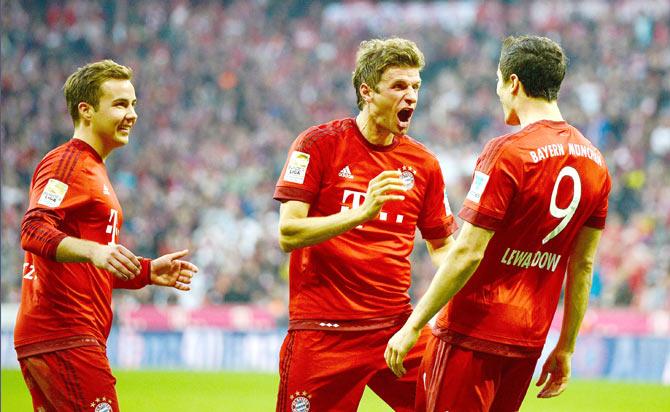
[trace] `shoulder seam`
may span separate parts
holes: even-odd
[[[524,129],[514,133],[507,134],[494,138],[491,142],[492,146],[489,150],[490,154],[487,156],[486,161],[482,166],[487,166],[481,168],[486,171],[491,165],[494,161],[500,157],[501,153],[508,144],[517,139],[519,139],[527,135],[529,133]]]
[[[483,163],[481,169],[484,171],[488,171],[492,163],[498,158],[500,153],[508,140],[509,136],[503,136],[498,139],[494,140],[491,147],[488,151],[487,155],[485,159],[485,163]]]
[[[58,163],[54,171],[54,177],[64,183],[68,183],[73,171],[76,167],[81,156],[81,151],[71,146],[65,148],[64,152],[60,156]]]
[[[299,143],[296,147],[297,150],[308,149],[318,141],[326,137],[333,137],[337,136],[337,132],[336,132],[329,127],[329,128],[325,130],[321,130],[317,128],[309,129],[303,133],[302,138],[301,137]]]
[[[437,159],[437,154],[425,144],[422,142],[408,135],[404,135],[404,136],[409,143],[419,148],[429,154],[432,155],[433,158]]]

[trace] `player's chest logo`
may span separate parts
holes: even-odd
[[[350,190],[345,189],[343,193],[342,204],[340,211],[344,211],[358,208],[365,202],[366,194],[365,192],[361,192]],[[382,221],[393,221],[398,224],[403,223],[404,215],[399,213],[395,214],[388,212],[382,210],[379,214],[378,219]],[[356,227],[359,229],[363,228],[363,224]],[[351,204],[351,207],[347,206],[347,204]]]
[[[339,177],[347,179],[352,180],[354,179],[354,175],[352,173],[350,167],[349,169],[349,165],[345,165],[339,172],[338,175]]]
[[[108,221],[108,225],[106,227],[106,234],[110,235],[111,239],[108,241],[108,245],[112,245],[116,244],[120,230],[120,223],[119,214],[118,210],[114,209],[110,209],[110,213]]]
[[[406,165],[403,165],[399,170],[401,173],[400,179],[402,180],[405,190],[408,191],[414,187],[415,183],[415,175],[418,173],[414,167]]]

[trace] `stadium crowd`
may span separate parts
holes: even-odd
[[[533,32],[559,40],[571,60],[560,98],[564,118],[584,132],[603,152],[613,178],[610,213],[599,254],[592,293],[592,305],[603,307],[625,306],[643,310],[670,309],[670,3],[656,0],[574,1],[560,3],[506,0],[420,3],[272,1],[122,1],[45,1],[2,2],[1,72],[2,202],[2,302],[19,302],[22,259],[20,228],[32,172],[44,153],[70,138],[72,129],[61,89],[67,74],[87,62],[109,57],[135,69],[139,119],[127,148],[110,156],[108,167],[125,216],[121,242],[140,256],[158,256],[187,244],[200,271],[190,295],[149,288],[117,295],[117,303],[179,304],[193,306],[239,302],[263,305],[281,318],[286,315],[288,258],[277,246],[278,203],[271,196],[293,137],[310,125],[355,113],[355,95],[350,78],[359,41],[373,37],[396,35],[415,40],[427,56],[419,102],[410,133],[439,155],[452,209],[457,213],[468,189],[476,156],[490,138],[507,132],[495,91],[495,75],[500,41],[506,34]],[[435,271],[423,246],[414,251],[414,294],[421,294]]]

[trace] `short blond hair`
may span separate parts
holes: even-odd
[[[417,68],[420,70],[425,66],[425,60],[423,54],[415,43],[406,39],[394,37],[386,39],[374,39],[361,42],[356,57],[356,67],[352,77],[352,82],[356,91],[358,108],[362,110],[364,105],[364,101],[360,93],[360,87],[364,82],[375,90],[385,70],[390,67]]]
[[[80,122],[78,106],[80,102],[85,102],[90,104],[97,110],[102,92],[101,91],[101,85],[106,81],[111,79],[124,80],[131,80],[133,75],[133,70],[129,67],[121,65],[109,59],[91,63],[79,68],[69,76],[64,85],[63,89],[68,109],[75,126]]]

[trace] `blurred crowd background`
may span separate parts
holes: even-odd
[[[3,1],[0,12],[2,21],[1,54],[2,219],[1,302],[19,302],[23,253],[20,246],[20,222],[25,211],[31,176],[39,160],[52,148],[71,138],[72,126],[61,90],[65,78],[78,67],[106,57],[134,68],[139,118],[128,146],[112,154],[106,163],[126,216],[120,242],[139,255],[152,257],[188,246],[201,270],[190,294],[178,294],[158,288],[116,293],[116,305],[147,303],[196,307],[229,303],[249,303],[267,308],[280,319],[285,318],[288,295],[287,257],[277,245],[278,203],[271,198],[291,141],[310,125],[357,114],[351,78],[356,50],[361,40],[396,35],[415,40],[427,58],[418,108],[409,133],[439,155],[452,209],[457,213],[469,187],[475,159],[489,139],[512,130],[504,125],[495,89],[496,69],[501,40],[508,34],[538,33],[559,41],[571,59],[559,100],[564,117],[581,130],[604,153],[613,179],[608,222],[599,252],[591,299],[594,307],[625,307],[642,310],[670,310],[670,5],[664,0],[518,1],[404,2],[214,1],[44,0],[40,1]],[[420,240],[413,254],[414,296],[422,294],[435,271]]]

